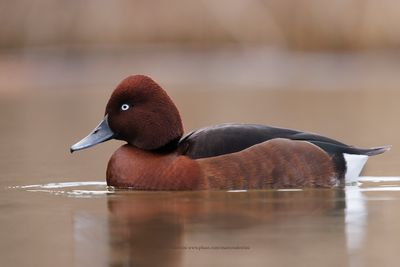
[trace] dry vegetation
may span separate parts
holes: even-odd
[[[270,45],[298,50],[347,50],[377,48],[397,48],[400,43],[400,18],[399,14],[400,2],[389,0],[272,0],[268,1],[220,0],[183,1],[185,0],[155,1],[126,0],[106,1],[91,0],[81,1],[51,0],[19,0],[0,2],[0,48],[18,48],[34,46],[83,45],[99,44],[132,45],[140,43],[158,43],[162,42],[207,45],[223,44]]]

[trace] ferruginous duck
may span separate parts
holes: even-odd
[[[104,119],[100,123],[89,135],[71,147],[71,152],[87,148],[111,139],[122,140],[128,142],[115,151],[108,163],[106,175],[108,185],[118,188],[128,188],[138,190],[201,190],[210,189],[231,190],[281,188],[334,187],[357,179],[368,157],[386,152],[390,147],[381,147],[366,149],[357,148],[326,137],[315,134],[286,129],[254,124],[221,124],[193,131],[183,136],[183,125],[177,108],[165,91],[151,78],[141,75],[133,75],[123,80],[113,92],[106,106]]]

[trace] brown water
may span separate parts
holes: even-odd
[[[49,91],[42,89],[3,92],[0,99],[1,128],[0,151],[0,266],[398,266],[398,251],[400,243],[400,179],[387,176],[398,176],[400,172],[397,162],[400,152],[398,116],[400,91],[390,90],[336,90],[316,91],[263,88],[226,90],[218,87],[177,87],[168,89],[181,111],[187,130],[217,123],[233,121],[270,124],[316,132],[364,147],[393,144],[392,151],[370,159],[364,175],[360,185],[347,186],[345,190],[317,190],[230,192],[127,192],[108,189],[105,184],[105,169],[109,155],[122,143],[113,141],[73,155],[69,154],[69,146],[87,134],[101,118],[104,106],[111,91],[106,88],[59,88]]]

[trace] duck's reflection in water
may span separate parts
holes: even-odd
[[[315,256],[314,263],[321,263],[335,257],[335,263],[344,263],[345,259],[346,242],[344,225],[345,191],[338,190],[271,191],[233,192],[135,192],[121,192],[108,197],[110,254],[110,266],[182,266],[183,261],[197,260],[196,266],[228,258],[228,263],[245,264],[246,255],[260,263],[265,262],[295,263],[299,260],[295,255],[310,254],[309,250],[314,250]],[[335,253],[330,253],[325,241],[318,239],[335,238],[329,242],[330,246],[335,246]],[[344,252],[341,257],[336,255],[338,251]],[[294,253],[293,257],[287,257],[288,253]],[[235,261],[235,255],[241,256]]]

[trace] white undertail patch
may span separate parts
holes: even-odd
[[[353,184],[357,182],[360,174],[362,170],[368,159],[368,156],[366,155],[348,154],[344,153],[343,155],[346,162],[347,169],[345,175],[345,183],[348,184]]]

